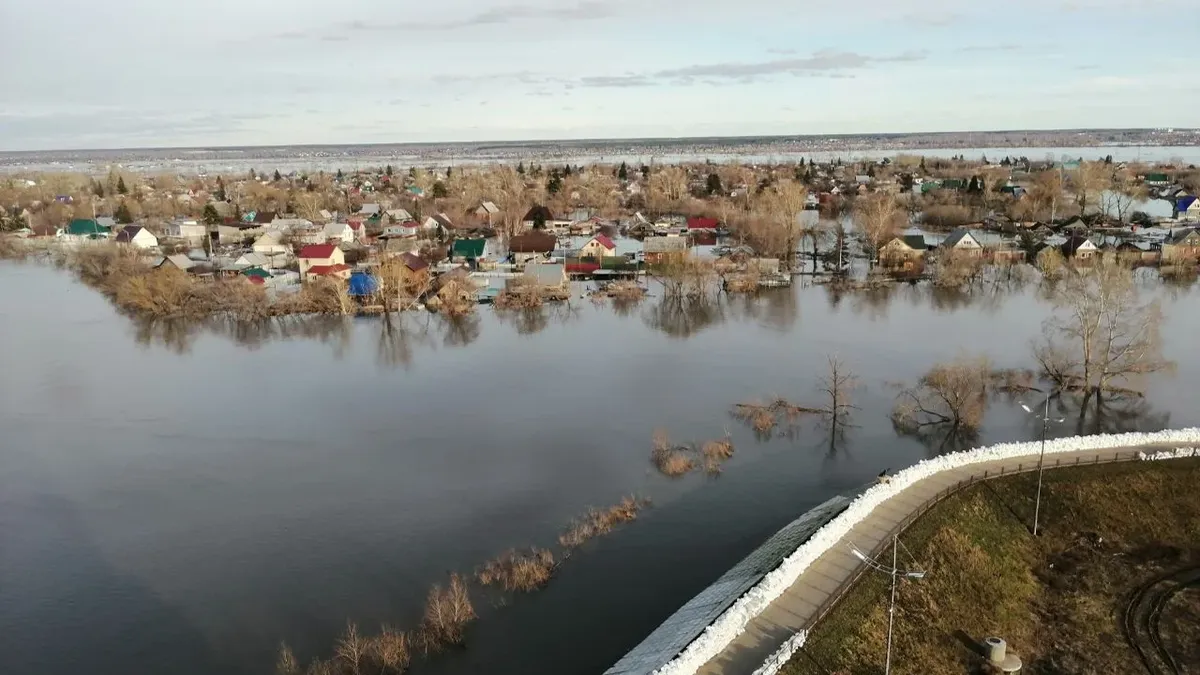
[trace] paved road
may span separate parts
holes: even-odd
[[[823,554],[798,577],[791,587],[749,624],[743,634],[698,671],[701,675],[750,675],[791,636],[815,622],[822,607],[863,565],[850,551],[851,542],[862,551],[871,551],[884,542],[899,525],[946,489],[970,479],[1037,469],[1038,454],[1033,454],[947,470],[915,483],[881,504],[835,545]],[[1049,469],[1057,465],[1135,459],[1138,451],[1152,452],[1176,448],[1175,443],[1046,455],[1045,466]]]

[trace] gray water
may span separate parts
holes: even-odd
[[[59,271],[34,265],[0,264],[0,656],[0,672],[19,674],[267,674],[281,639],[305,655],[325,654],[348,618],[364,626],[416,624],[427,587],[511,547],[552,544],[563,525],[590,505],[608,505],[635,491],[655,501],[640,519],[573,555],[546,589],[528,596],[474,595],[481,615],[464,648],[416,669],[429,673],[592,674],[609,666],[668,615],[792,518],[834,494],[939,451],[895,434],[887,417],[895,392],[886,382],[912,381],[934,363],[965,351],[988,353],[999,367],[1030,366],[1029,344],[1049,310],[1034,289],[986,291],[969,298],[906,285],[884,295],[834,298],[822,287],[781,289],[755,299],[731,298],[699,315],[664,310],[657,299],[621,311],[583,301],[535,316],[503,317],[488,309],[463,323],[426,315],[406,317],[388,333],[379,319],[296,319],[266,327],[143,325],[117,313],[104,299]],[[817,405],[815,386],[828,354],[836,352],[861,375],[860,410],[844,444],[831,449],[824,431],[810,422],[792,437],[761,442],[726,414],[735,401],[777,395]],[[1105,421],[1106,428],[1149,429],[1200,423],[1189,384],[1200,374],[1192,343],[1199,318],[1194,290],[1164,291],[1166,353],[1180,362],[1176,377],[1156,377],[1143,407]],[[648,440],[657,426],[684,442],[732,433],[738,450],[720,477],[670,480],[650,471]],[[1039,429],[1009,402],[993,404],[979,442],[1035,438]]]

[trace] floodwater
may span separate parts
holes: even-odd
[[[398,321],[295,319],[268,327],[138,325],[63,272],[36,265],[0,264],[0,630],[0,673],[49,675],[152,673],[229,675],[269,673],[280,639],[304,655],[325,654],[348,618],[366,627],[415,624],[428,586],[510,547],[552,544],[563,525],[590,505],[608,505],[633,492],[655,502],[637,521],[582,548],[540,593],[512,597],[476,592],[480,620],[469,630],[467,646],[417,668],[417,673],[591,675],[605,669],[678,607],[789,520],[833,494],[865,483],[882,469],[906,466],[938,450],[895,434],[887,417],[897,382],[912,381],[935,362],[966,351],[987,353],[1001,367],[1030,366],[1029,343],[1049,309],[1034,290],[988,290],[969,297],[903,285],[887,295],[832,297],[823,287],[791,288],[680,313],[653,297],[639,307],[621,309],[584,300],[535,315],[501,316],[489,309],[461,323],[421,314]],[[761,442],[726,414],[735,401],[778,395],[819,406],[815,384],[830,353],[838,353],[861,377],[855,428],[832,450],[822,428],[808,422],[792,437]],[[1146,404],[1106,420],[1111,429],[1178,427],[1200,423],[1190,385],[1200,373],[1193,344],[1200,315],[1194,290],[1164,291],[1166,352],[1180,363],[1177,375],[1154,378]],[[652,473],[648,460],[651,432],[660,426],[681,442],[733,434],[738,450],[720,477],[671,480]],[[1039,429],[1010,402],[991,406],[980,442],[1034,438]]]
[[[1186,165],[1200,164],[1200,146],[1141,146],[1127,145],[1076,147],[888,148],[830,151],[789,149],[785,142],[768,149],[739,147],[735,140],[728,148],[700,149],[677,149],[678,146],[640,146],[633,140],[629,147],[614,147],[609,154],[602,154],[584,142],[528,147],[471,148],[431,147],[420,153],[407,146],[338,146],[283,148],[278,147],[193,149],[155,149],[99,151],[51,151],[47,153],[20,153],[20,157],[0,158],[0,173],[25,172],[79,172],[97,175],[106,173],[115,165],[134,172],[172,172],[179,175],[215,174],[240,175],[252,170],[310,173],[359,170],[392,165],[399,168],[456,166],[480,164],[511,164],[531,161],[580,164],[673,164],[711,161],[717,163],[797,163],[802,159],[820,161],[881,159],[905,154],[947,158],[960,155],[974,160],[986,156],[995,161],[1005,156],[1054,161],[1079,159],[1098,160],[1111,155],[1116,162],[1168,162]]]

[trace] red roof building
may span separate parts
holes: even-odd
[[[714,218],[698,217],[691,217],[687,219],[687,227],[689,230],[693,230],[697,229],[706,230],[716,229],[719,225],[718,220]]]
[[[336,276],[344,278],[348,278],[352,267],[344,263],[330,265],[318,265],[310,267],[307,271],[307,275],[328,276]]]
[[[303,247],[299,254],[298,258],[319,259],[324,260],[332,257],[337,246],[332,244],[320,244],[316,245],[308,245]]]

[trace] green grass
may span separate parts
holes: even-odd
[[[1029,672],[1135,672],[1139,668],[1119,629],[1125,593],[1155,570],[1200,559],[1200,502],[1193,491],[1200,482],[1200,461],[1180,460],[1150,464],[1134,463],[1058,469],[1045,473],[1040,538],[1030,536],[1037,475],[1025,474],[980,483],[949,498],[914,523],[900,538],[928,574],[924,580],[904,580],[899,587],[893,650],[893,672],[931,675],[968,673],[980,662],[963,638],[977,640],[999,634],[1025,661]],[[862,577],[813,631],[804,649],[783,670],[787,675],[870,674],[882,672],[886,641],[888,576],[872,571]],[[906,552],[900,549],[901,568],[906,565]],[[879,556],[890,562],[890,547]]]

